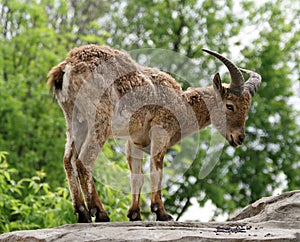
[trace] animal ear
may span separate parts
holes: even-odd
[[[221,79],[219,73],[216,73],[213,80],[213,85],[215,92],[219,92],[221,94],[222,92],[222,88],[223,90]]]

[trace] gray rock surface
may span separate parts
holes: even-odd
[[[0,235],[0,241],[10,242],[21,241],[39,242],[88,241],[279,241],[300,241],[300,191],[292,191],[278,196],[263,198],[245,208],[233,217],[234,221],[221,223],[211,222],[207,223],[193,222],[186,223],[178,222],[129,222],[107,223],[77,224],[66,225],[55,228],[11,232]]]
[[[284,193],[280,195],[270,197],[266,197],[262,198],[238,212],[235,216],[231,218],[232,221],[255,222],[272,221],[270,220],[277,221],[285,221],[296,222],[300,223],[300,190],[295,190],[297,191],[292,191]]]

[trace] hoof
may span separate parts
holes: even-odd
[[[156,213],[156,221],[172,221],[174,220],[172,216],[167,213],[166,213],[165,209],[161,206],[160,205],[159,203],[155,203],[151,205],[151,211],[155,213]]]
[[[174,221],[173,217],[171,215],[167,214],[161,216],[157,215],[157,219],[155,220],[160,221]]]
[[[89,212],[85,209],[81,209],[78,213],[78,223],[88,223],[92,222],[91,216],[90,216]]]
[[[129,210],[127,216],[128,217],[130,221],[142,221],[140,213],[140,209],[137,209],[133,210]]]
[[[95,215],[97,216],[96,217],[95,222],[110,222],[110,219],[106,213],[99,213]]]

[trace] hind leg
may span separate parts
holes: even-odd
[[[99,145],[99,141],[96,137],[96,134],[93,132],[89,132],[85,141],[80,151],[79,157],[76,162],[76,165],[78,172],[79,179],[81,187],[83,193],[91,216],[96,216],[96,222],[109,222],[110,220],[105,210],[104,209],[97,192],[94,182],[92,174],[94,163],[100,150],[104,144],[105,138],[101,140]]]
[[[66,145],[66,146],[64,158],[64,166],[68,181],[70,192],[72,197],[74,212],[76,214],[78,214],[78,223],[84,223],[91,222],[91,217],[86,207],[80,191],[80,185],[79,183],[77,170],[75,162],[77,158],[77,153],[75,147],[74,142],[71,142],[69,138]]]
[[[139,221],[143,219],[141,219],[140,210],[140,194],[144,181],[144,177],[142,169],[142,163],[143,151],[142,151],[135,146],[131,141],[128,141],[126,145],[126,153],[128,164],[131,174],[131,204],[127,214],[127,216],[130,220],[131,221]]]

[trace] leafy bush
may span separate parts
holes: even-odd
[[[33,229],[51,227],[57,226],[68,223],[74,223],[76,218],[73,214],[72,204],[68,189],[65,187],[60,187],[53,191],[52,192],[48,184],[43,182],[46,175],[43,171],[36,172],[36,176],[29,178],[24,178],[18,181],[14,180],[18,172],[15,168],[10,168],[6,158],[8,154],[7,152],[0,152],[0,233],[16,230]]]
[[[69,191],[65,182],[64,187],[57,187],[54,192],[50,187],[48,183],[44,182],[47,174],[43,171],[37,171],[35,176],[28,178],[23,178],[17,181],[15,178],[20,177],[21,173],[16,169],[10,167],[7,161],[8,152],[0,152],[0,234],[6,232],[17,230],[39,229],[44,228],[54,227],[69,223],[76,223],[76,217],[73,213],[73,208]],[[110,217],[114,221],[124,221],[128,220],[126,216],[128,207],[130,203],[130,195],[125,193],[121,195],[119,190],[114,189],[109,186],[103,184],[99,186],[98,191],[105,207]],[[97,184],[101,183],[101,180],[97,182],[98,179],[95,180]]]

